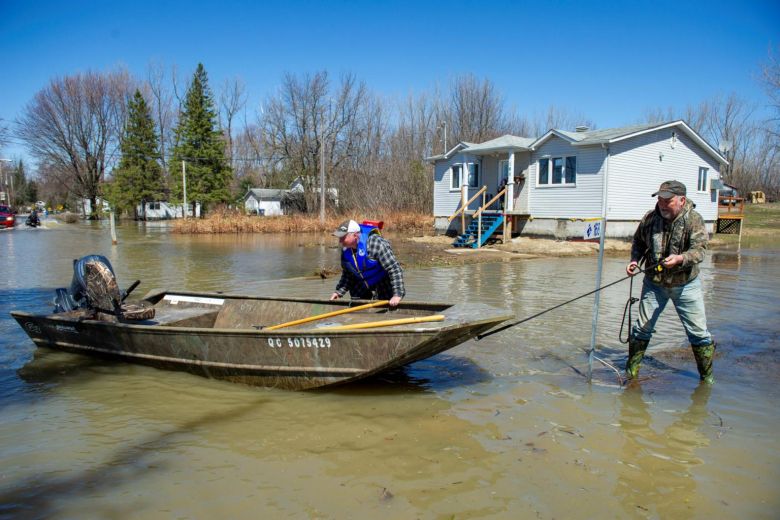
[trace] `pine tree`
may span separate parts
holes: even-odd
[[[128,103],[128,119],[120,149],[121,156],[119,165],[114,172],[114,181],[106,191],[108,200],[119,210],[135,210],[138,204],[162,199],[164,188],[158,148],[158,140],[150,110],[140,91],[136,90],[133,97]]]
[[[187,93],[175,132],[175,145],[172,152],[171,171],[180,171],[182,161],[186,161],[186,182],[187,200],[191,203],[198,201],[205,203],[227,202],[230,198],[229,187],[232,173],[225,156],[225,142],[216,122],[217,118],[212,95],[208,86],[207,75],[203,65],[199,63]],[[173,196],[181,201],[182,195],[182,176],[173,174],[174,183]]]

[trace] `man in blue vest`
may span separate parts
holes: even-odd
[[[388,241],[381,236],[378,228],[368,224],[359,224],[353,220],[344,221],[332,234],[337,237],[342,248],[341,262],[342,268],[342,275],[330,300],[340,299],[348,290],[352,299],[376,299],[389,300],[390,307],[396,307],[405,295],[403,272]]]

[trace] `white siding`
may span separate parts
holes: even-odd
[[[463,181],[467,182],[468,176],[465,172],[466,168],[464,164],[473,162],[477,163],[481,162],[479,157],[459,153],[446,160],[436,161],[434,168],[434,216],[450,216],[460,207],[461,197],[460,189],[455,190],[451,190],[451,185],[452,165],[462,164],[464,172]],[[475,194],[485,183],[484,165],[480,164],[480,171],[481,181],[478,188],[469,188],[468,193],[469,198]],[[478,206],[476,202],[481,202],[481,199],[474,202],[469,208],[476,209]],[[488,184],[488,192],[492,189]]]
[[[576,148],[563,139],[553,136],[531,154],[531,163],[525,189],[528,189],[528,210],[533,218],[591,218],[601,216],[602,185],[604,162],[606,151],[600,147]],[[538,160],[545,156],[555,157],[568,156],[576,156],[577,163],[576,186],[551,186],[538,184]]]
[[[612,220],[638,220],[655,205],[655,199],[651,196],[663,181],[673,179],[684,183],[687,188],[688,198],[696,204],[696,209],[703,217],[705,221],[713,222],[717,218],[717,198],[714,192],[697,192],[698,173],[701,166],[709,169],[708,179],[719,178],[719,163],[678,128],[674,127],[648,133],[612,144],[609,171],[608,218]],[[672,131],[676,132],[676,142],[672,147]]]

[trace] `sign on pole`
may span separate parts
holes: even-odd
[[[583,239],[587,240],[592,239],[601,238],[602,228],[602,222],[600,219],[599,221],[587,222],[583,234]]]

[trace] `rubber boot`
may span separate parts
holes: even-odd
[[[691,345],[693,351],[701,381],[710,384],[714,383],[713,369],[712,365],[713,363],[712,359],[716,347],[714,342],[709,344],[696,346]]]
[[[637,339],[632,336],[629,340],[629,351],[625,369],[627,379],[633,379],[637,377],[644,354],[648,346],[649,341]]]

